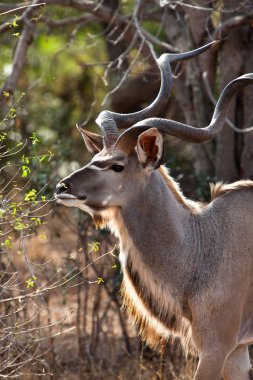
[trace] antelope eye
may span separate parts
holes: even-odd
[[[124,170],[124,166],[122,165],[117,164],[113,164],[111,167],[112,170],[116,172],[122,172]]]

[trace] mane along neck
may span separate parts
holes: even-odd
[[[199,213],[205,205],[204,203],[193,201],[185,197],[182,192],[178,184],[169,174],[169,173],[168,169],[164,166],[160,166],[159,171],[164,181],[174,196],[176,201],[180,204],[186,209],[193,213]]]
[[[191,334],[190,321],[191,316],[189,312],[187,303],[182,294],[178,294],[177,280],[181,281],[175,272],[175,278],[166,279],[166,267],[171,265],[175,266],[179,265],[173,254],[174,249],[173,242],[177,246],[184,241],[184,230],[182,226],[186,223],[187,215],[191,212],[191,208],[176,184],[163,169],[154,173],[141,203],[138,199],[132,201],[127,209],[113,208],[101,215],[103,222],[107,223],[111,229],[120,241],[120,261],[122,266],[123,278],[121,293],[123,297],[123,303],[133,321],[139,326],[140,333],[145,341],[155,349],[162,350],[173,331],[173,336],[181,336],[186,350],[190,347]],[[173,215],[173,222],[167,223],[169,215]],[[159,228],[159,236],[163,236],[163,241],[157,241]]]
[[[168,286],[163,281],[159,281],[146,265],[144,260],[136,248],[125,226],[121,211],[118,207],[110,211],[113,213],[113,219],[107,221],[112,231],[120,239],[120,260],[123,274],[123,278],[120,292],[123,299],[123,306],[126,310],[130,318],[138,327],[139,333],[144,341],[156,351],[163,351],[169,339],[179,337],[184,348],[185,352],[195,352],[191,340],[191,328],[189,319],[192,317],[187,314],[187,306],[181,296],[181,302],[175,299]]]

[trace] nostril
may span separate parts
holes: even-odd
[[[70,187],[68,183],[64,182],[61,182],[56,185],[56,189],[57,193],[61,193],[66,192],[68,191]]]

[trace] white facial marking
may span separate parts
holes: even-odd
[[[94,162],[100,162],[108,160],[112,158],[112,156],[108,155],[104,155],[106,156],[99,156],[99,160],[97,157],[93,157],[91,161],[91,163]]]
[[[102,205],[104,206],[108,204],[111,200],[113,198],[112,194],[111,194],[107,196],[105,200],[103,200]]]
[[[120,159],[116,157],[113,158],[112,156],[108,155],[106,156],[98,157],[94,157],[91,161],[88,167],[89,167],[89,169],[104,171],[106,170],[110,170],[113,165],[119,165],[124,166],[124,160]]]
[[[88,167],[91,169],[101,171],[108,170],[109,168],[109,166],[104,167],[102,168],[95,165],[96,164],[92,164]]]

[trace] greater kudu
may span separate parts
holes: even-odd
[[[186,199],[161,163],[163,150],[163,132],[191,142],[200,143],[216,136],[223,126],[231,98],[246,85],[253,84],[253,73],[244,75],[229,83],[220,96],[211,122],[208,127],[199,129],[175,121],[149,117],[159,115],[166,110],[172,80],[170,63],[190,58],[209,48],[211,44],[201,48],[182,54],[164,54],[157,60],[161,73],[161,88],[157,98],[149,107],[136,113],[125,115],[104,111],[99,115],[97,122],[102,131],[102,137],[79,128],[88,149],[93,156],[91,162],[62,180],[57,186],[56,197],[58,202],[67,206],[75,206],[89,213],[98,225],[107,224],[120,240],[120,258],[123,274],[122,292],[126,308],[139,327],[142,337],[153,347],[158,349],[166,343],[170,334],[180,337],[185,347],[198,353],[200,358],[195,380],[218,380],[223,375],[226,380],[249,380],[251,368],[248,347],[253,341],[253,181],[241,181],[228,185],[217,184],[212,191],[213,201],[205,205]],[[117,128],[128,128],[121,136]]]

